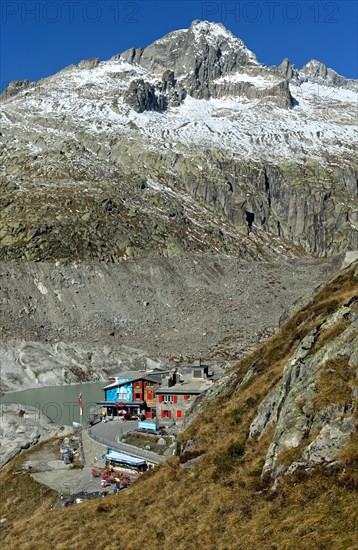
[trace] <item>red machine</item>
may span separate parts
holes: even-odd
[[[102,469],[96,468],[92,468],[91,473],[92,477],[100,477],[105,484],[103,486],[113,483],[119,483],[122,485],[127,485],[131,483],[135,479],[128,475],[123,473],[117,472],[107,468]]]

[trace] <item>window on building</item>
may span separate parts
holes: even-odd
[[[171,418],[171,411],[169,410],[166,410],[162,411],[162,418]]]
[[[135,395],[135,399],[140,399],[140,393],[136,393]]]
[[[172,395],[163,395],[163,402],[166,403],[172,403],[176,402],[175,399],[176,396]]]
[[[146,383],[147,388],[148,387],[154,386],[153,385],[153,383],[148,381]]]
[[[147,394],[147,398],[148,400],[152,400],[153,399],[153,395],[152,392],[148,392]]]
[[[191,400],[191,395],[184,395],[184,400],[189,401]]]
[[[181,410],[177,410],[176,413],[176,417],[178,418],[182,418],[182,412]]]
[[[140,383],[138,380],[135,384],[135,387],[140,387]]]

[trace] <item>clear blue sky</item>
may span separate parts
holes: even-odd
[[[193,19],[206,19],[210,21],[220,21],[256,53],[259,61],[268,65],[279,64],[285,56],[299,68],[312,58],[318,59],[344,76],[356,79],[358,75],[357,60],[358,41],[357,36],[357,0],[326,0],[272,0],[225,2],[166,1],[146,0],[131,1],[107,0],[1,0],[1,38],[0,79],[1,89],[10,81],[16,79],[36,80],[54,73],[68,65],[90,57],[99,57],[102,61],[130,47],[146,46],[156,39],[173,30],[188,27]]]

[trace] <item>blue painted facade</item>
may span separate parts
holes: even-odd
[[[133,387],[131,379],[118,379],[118,386],[113,387],[105,390],[105,400],[108,401],[133,401]],[[124,380],[127,380],[127,383],[122,384]]]

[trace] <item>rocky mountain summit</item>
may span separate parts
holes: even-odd
[[[190,28],[173,32],[145,48],[131,49],[101,63],[97,58],[83,61],[39,82],[15,81],[2,93],[0,151],[1,166],[0,258],[5,259],[30,260],[51,260],[96,259],[113,262],[122,257],[175,254],[206,251],[250,258],[336,254],[358,247],[356,134],[355,123],[358,82],[346,79],[313,60],[299,71],[286,60],[278,67],[267,67],[259,63],[251,51],[220,24],[194,21]]]
[[[223,79],[239,70],[244,71],[250,71],[254,74],[259,65],[254,54],[248,50],[242,41],[236,38],[220,24],[211,24],[206,21],[194,21],[190,28],[173,32],[144,49],[130,49],[123,53],[119,57],[130,63],[135,63],[146,69],[150,73],[158,76],[162,75],[163,82],[169,82],[174,86],[179,85],[184,94],[180,94],[183,100],[187,94],[198,99],[206,99],[228,95],[238,95],[245,90],[244,83],[237,83],[230,88]]]

